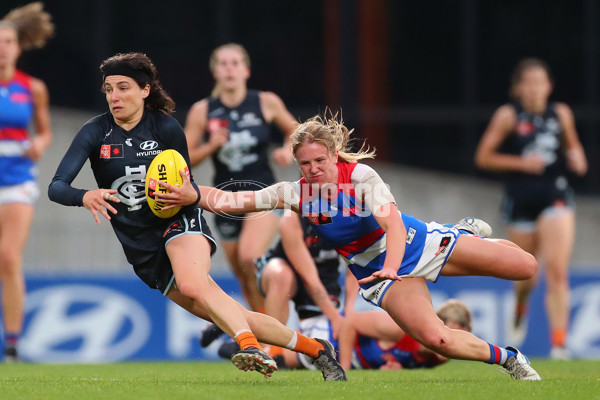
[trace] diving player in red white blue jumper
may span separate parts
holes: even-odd
[[[362,149],[354,153],[349,151],[349,137],[352,132],[334,117],[329,119],[316,116],[298,126],[292,136],[292,150],[304,178],[294,182],[281,182],[258,191],[226,192],[210,187],[200,187],[201,197],[200,204],[204,209],[219,213],[239,213],[288,207],[310,221],[317,232],[336,247],[357,279],[363,299],[384,309],[405,332],[429,349],[448,358],[474,360],[502,365],[513,378],[524,380],[540,380],[539,374],[530,366],[528,359],[514,347],[502,348],[486,342],[468,332],[447,328],[436,315],[425,280],[436,281],[439,275],[452,276],[481,275],[513,280],[529,279],[538,268],[535,258],[509,241],[497,239],[484,239],[465,234],[454,227],[447,227],[435,222],[426,223],[398,211],[394,197],[387,186],[372,168],[356,161],[366,158],[373,158],[375,152]],[[171,196],[165,195],[165,202]]]

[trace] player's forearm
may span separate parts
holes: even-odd
[[[333,302],[332,302],[329,294],[324,287],[320,281],[312,284],[305,284],[310,296],[326,317],[331,321],[335,319],[340,317],[340,314]]]
[[[400,224],[391,224],[384,228],[386,232],[386,239],[387,243],[386,248],[386,254],[383,268],[389,268],[398,271],[400,268],[404,256],[406,243],[406,230],[401,222]]]
[[[191,166],[195,166],[203,162],[207,158],[215,152],[217,148],[207,143],[200,146],[193,148],[188,148],[190,158]]]
[[[66,206],[83,206],[83,197],[87,190],[73,188],[72,186],[63,180],[59,179],[55,177],[50,184],[48,188],[48,196],[50,200]]]
[[[251,191],[231,192],[221,190],[213,187],[199,186],[200,194],[201,194],[199,204],[202,208],[213,213],[222,214],[226,213],[231,214],[237,214],[257,211],[255,196],[255,192]]]

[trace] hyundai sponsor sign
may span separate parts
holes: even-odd
[[[27,282],[28,290],[25,325],[19,348],[21,356],[26,360],[37,362],[53,362],[86,363],[134,360],[216,358],[216,351],[212,349],[201,349],[198,343],[198,336],[207,323],[182,309],[162,296],[159,291],[151,290],[136,277],[94,276],[74,277],[65,276],[61,277],[28,277]],[[240,291],[234,279],[226,279],[221,282],[223,289],[234,295]]]
[[[127,360],[196,359],[216,359],[216,344],[206,349],[199,348],[198,338],[206,322],[190,314],[165,298],[157,290],[151,290],[135,277],[95,276],[31,277],[27,279],[28,291],[25,326],[20,346],[21,355],[24,359],[36,362],[107,362]],[[492,278],[478,277],[442,278],[437,283],[429,285],[435,306],[451,296],[465,301],[472,311],[474,333],[486,340],[501,345],[507,345],[506,326],[513,306],[512,283]],[[572,306],[569,347],[576,358],[600,358],[600,272],[577,272],[572,273]],[[533,294],[530,312],[529,333],[521,349],[529,356],[546,356],[549,351],[549,337],[543,303],[543,282]],[[234,278],[228,276],[215,279],[225,291],[240,300],[239,288]]]

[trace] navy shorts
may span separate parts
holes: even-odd
[[[224,215],[214,214],[214,222],[219,235],[219,239],[226,241],[237,241],[238,238],[241,232],[243,220],[246,214],[239,214],[234,218]]]
[[[165,296],[175,280],[171,264],[166,249],[166,244],[175,237],[185,234],[199,234],[205,236],[208,240],[211,246],[211,257],[217,249],[216,243],[203,216],[201,208],[194,208],[184,213],[171,223],[163,233],[163,243],[154,254],[151,259],[144,263],[134,266],[134,271],[150,288],[160,290]]]
[[[574,208],[574,196],[571,189],[561,191],[557,191],[550,196],[538,197],[532,196],[528,198],[524,196],[512,196],[508,194],[504,197],[501,207],[502,217],[505,222],[510,225],[529,224],[534,224],[541,215],[555,207],[561,207]]]

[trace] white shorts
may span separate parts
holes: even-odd
[[[36,182],[32,181],[27,181],[27,182],[17,185],[8,186],[4,187],[0,187],[0,205],[12,203],[24,203],[33,205],[39,197],[39,190]]]
[[[423,250],[418,262],[414,269],[409,274],[400,274],[401,277],[421,277],[427,280],[435,282],[439,276],[443,267],[452,253],[457,240],[462,233],[455,228],[450,227],[446,227],[436,222],[426,223],[427,227],[427,233]],[[380,306],[383,296],[390,286],[395,281],[389,280],[384,280],[366,289],[360,289],[360,294],[365,300],[374,305]]]
[[[332,341],[331,334],[331,326],[329,321],[324,314],[313,317],[304,319],[299,322],[299,329],[300,333],[308,337],[313,338],[326,339],[324,340]],[[314,370],[318,369],[312,364],[312,358],[301,353],[297,353],[299,363],[305,368]]]

